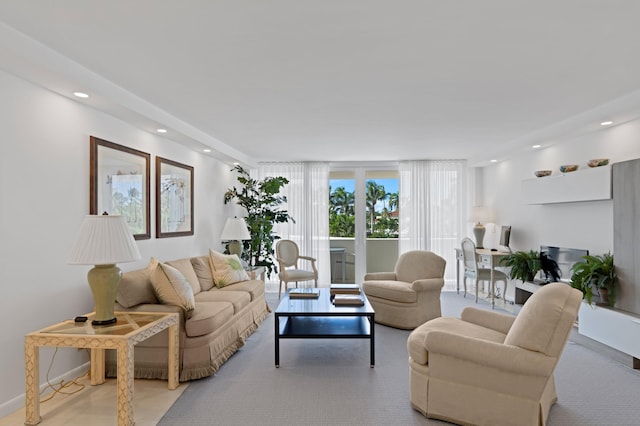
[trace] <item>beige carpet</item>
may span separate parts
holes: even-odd
[[[109,379],[103,385],[91,386],[88,379],[82,378],[77,381],[86,387],[72,395],[57,394],[53,399],[41,404],[40,412],[42,419],[40,426],[113,426],[117,424],[116,407],[116,379]],[[140,380],[135,380],[134,391],[134,413],[136,426],[155,426],[170,407],[183,393],[189,384],[182,384],[175,390],[171,391],[167,389],[167,382],[160,380]],[[14,426],[24,424],[25,412],[23,408],[0,420],[0,426]]]

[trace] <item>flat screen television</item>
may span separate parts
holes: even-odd
[[[557,281],[570,283],[571,277],[571,269],[574,264],[585,260],[581,257],[588,255],[589,251],[585,249],[578,249],[541,245],[540,250],[541,259],[543,264],[543,269],[540,273],[542,279],[547,282]],[[545,256],[547,260],[547,269],[554,270],[550,274],[548,270],[546,275],[544,271],[545,261]],[[557,277],[553,275],[557,273]]]

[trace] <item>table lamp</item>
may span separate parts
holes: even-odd
[[[244,218],[239,218],[235,217],[233,218],[228,218],[225,224],[220,238],[224,241],[229,241],[229,252],[232,254],[236,254],[240,259],[243,249],[241,240],[250,240],[251,236],[249,232]]]
[[[494,216],[493,211],[489,208],[480,206],[476,206],[472,208],[472,209],[469,221],[476,223],[473,229],[474,236],[476,241],[476,248],[483,249],[483,241],[486,230],[483,223],[488,223],[494,221]]]
[[[115,323],[114,305],[122,274],[116,263],[131,262],[141,258],[136,243],[124,217],[108,215],[86,215],[67,263],[77,265],[95,265],[88,273],[87,278],[93,295],[95,307],[95,314],[92,325],[106,325]]]

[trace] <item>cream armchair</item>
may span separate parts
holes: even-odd
[[[382,324],[403,329],[412,329],[428,321],[441,315],[440,293],[444,283],[444,276],[446,261],[441,257],[429,251],[409,251],[399,256],[393,272],[382,272],[366,274],[362,286],[364,292],[375,311],[375,321]]]
[[[415,329],[408,338],[410,374],[410,399],[413,407],[427,417],[440,419],[459,424],[488,425],[526,425],[537,426],[546,424],[550,408],[557,400],[553,373],[577,315],[582,297],[581,292],[563,283],[553,283],[545,286],[533,294],[516,317],[471,307],[464,308],[460,319],[443,317],[432,320]]]

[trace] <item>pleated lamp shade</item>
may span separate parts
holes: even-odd
[[[104,265],[135,261],[141,258],[139,251],[132,234],[123,216],[101,215],[86,215],[82,224],[79,233],[68,260],[68,264],[85,265]]]

